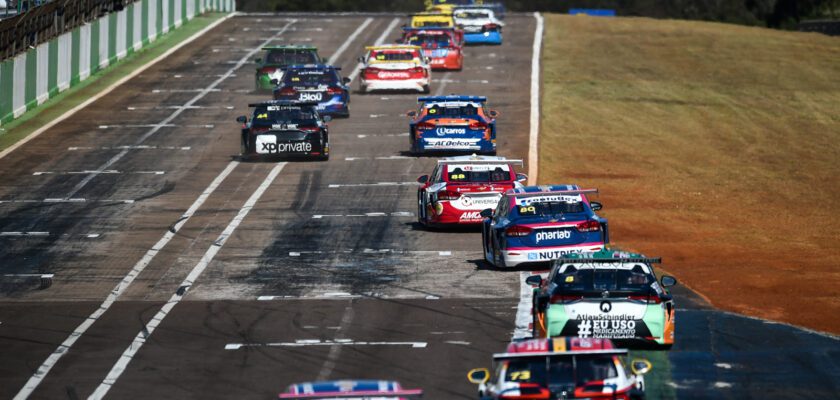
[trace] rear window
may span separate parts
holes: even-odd
[[[484,168],[480,165],[478,166],[449,166],[447,173],[447,180],[451,182],[506,182],[512,180],[509,167],[505,166],[497,166],[488,168]]]
[[[416,34],[418,35],[413,35],[408,38],[408,44],[418,46],[424,47],[425,48],[448,47],[451,45],[451,41],[449,35],[442,34],[436,35],[420,34]]]
[[[275,124],[279,123],[286,124],[315,124],[317,117],[313,108],[309,107],[282,105],[274,105],[272,106],[260,106],[255,108],[253,121],[257,124]]]
[[[284,75],[284,82],[289,85],[294,86],[334,85],[338,80],[337,73],[333,70],[292,70]]]
[[[536,202],[517,206],[517,211],[520,216],[550,216],[571,213],[582,213],[586,211],[584,204],[581,202],[570,203],[566,202]]]
[[[371,54],[370,58],[379,61],[410,61],[419,56],[412,51],[378,51]]]
[[[556,285],[556,292],[566,294],[578,294],[582,295],[603,293],[604,291],[628,293],[646,295],[652,292],[652,284],[656,282],[654,277],[646,271],[640,264],[629,269],[597,268],[588,268],[578,269],[572,266],[562,273],[556,275],[553,281]]]
[[[570,356],[550,356],[547,363],[545,357],[526,358],[507,361],[508,365],[504,375],[507,382],[526,383],[536,383],[548,388],[564,387],[569,385],[582,386],[588,383],[617,377],[617,369],[612,355],[582,355]]]
[[[300,51],[275,50],[269,51],[266,62],[270,64],[276,64],[284,66],[299,64],[315,64],[319,62],[318,57],[316,56],[314,51]]]
[[[477,116],[479,113],[479,108],[473,105],[469,104],[461,106],[453,105],[445,105],[435,104],[427,107],[427,111],[430,116],[437,118],[459,118],[473,116]]]
[[[488,13],[480,11],[458,11],[454,14],[457,18],[468,19],[483,19],[488,18]]]

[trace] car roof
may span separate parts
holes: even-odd
[[[619,355],[628,353],[626,349],[617,349],[610,339],[591,338],[567,337],[555,337],[549,338],[530,339],[511,342],[507,347],[505,353],[497,353],[492,357],[496,360],[506,360],[526,357],[568,355],[599,354],[608,354]]]

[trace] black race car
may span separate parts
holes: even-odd
[[[284,158],[297,158],[301,157],[312,158],[325,161],[329,159],[329,147],[328,128],[326,124],[330,119],[329,115],[322,117],[317,111],[317,103],[285,100],[273,100],[248,105],[255,108],[250,122],[246,116],[237,117],[237,121],[243,124],[241,132],[241,155],[245,159]]]

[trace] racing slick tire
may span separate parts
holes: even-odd
[[[418,204],[417,221],[420,225],[425,227],[426,225],[424,214],[424,208],[420,192],[418,192]]]
[[[429,94],[430,92],[430,85],[424,85],[422,88],[422,93],[425,94]]]

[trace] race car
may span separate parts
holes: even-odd
[[[455,19],[456,25],[464,31],[464,40],[466,44],[489,44],[502,45],[502,28],[505,24],[496,18],[492,9],[484,7],[460,7],[455,9],[453,14]]]
[[[409,26],[413,28],[451,28],[455,27],[455,22],[451,13],[435,11],[431,12],[423,12],[411,15],[410,24]]]
[[[628,352],[624,349],[617,349],[609,339],[597,339],[557,337],[545,339],[532,339],[510,343],[505,353],[493,354],[495,370],[492,374],[488,368],[477,368],[468,372],[469,381],[478,385],[478,398],[482,400],[550,400],[561,399],[622,400],[639,400],[645,397],[645,384],[644,375],[652,369],[651,363],[644,359],[634,359],[627,369],[624,359]]]
[[[248,105],[254,108],[253,115],[249,123],[247,116],[238,116],[237,121],[243,124],[241,132],[241,154],[244,159],[307,157],[313,157],[319,160],[329,160],[329,137],[326,123],[330,120],[329,116],[321,117],[316,109],[318,103],[294,101],[276,100],[262,102]]]
[[[502,2],[489,2],[481,0],[426,0],[425,4],[427,11],[448,12],[452,12],[456,8],[469,7],[471,6],[488,8],[494,11],[497,18],[504,19],[506,9]]]
[[[501,157],[472,155],[446,158],[438,161],[431,175],[423,175],[417,179],[421,185],[418,189],[418,222],[425,226],[480,224],[483,219],[480,215],[480,211],[487,208],[495,208],[500,197],[506,190],[521,186],[528,176],[516,173],[515,166],[523,166],[522,160],[511,160]]]
[[[423,56],[430,58],[431,68],[435,70],[461,70],[463,67],[463,53],[462,49],[463,31],[459,29],[449,28],[438,28],[434,29],[420,28],[403,28],[403,38],[401,43],[421,47]]]
[[[342,78],[339,73],[340,68],[328,65],[316,64],[307,65],[293,65],[284,69],[284,76],[280,83],[274,90],[274,100],[293,100],[318,103],[317,110],[321,115],[349,116],[349,109],[348,105],[350,101],[349,78]]]
[[[279,394],[278,399],[297,400],[333,399],[378,400],[403,400],[416,399],[422,397],[422,390],[416,389],[404,389],[398,382],[377,380],[339,380],[335,381],[306,382],[293,384],[288,387],[287,391]]]
[[[471,96],[451,95],[442,96],[419,97],[417,101],[421,104],[418,110],[408,112],[407,116],[411,118],[409,125],[409,139],[411,152],[415,154],[434,152],[465,152],[495,155],[496,149],[496,118],[499,114],[494,110],[485,109],[486,97],[482,96]]]
[[[282,79],[283,73],[282,69],[290,65],[299,64],[317,64],[321,62],[321,59],[317,52],[317,48],[310,46],[289,45],[285,46],[268,46],[261,48],[266,52],[263,56],[255,60],[257,66],[255,76],[255,86],[256,90],[272,90]]]
[[[367,46],[365,55],[358,60],[365,65],[360,74],[360,90],[364,93],[377,90],[414,90],[426,93],[430,92],[431,73],[430,60],[421,54],[421,48],[417,46],[397,45]]]
[[[665,275],[658,281],[652,265],[662,261],[658,258],[647,258],[640,254],[609,250],[572,254],[555,261],[546,279],[539,275],[532,275],[526,279],[526,283],[538,286],[534,291],[533,302],[533,328],[535,337],[576,336],[587,338],[607,338],[618,342],[632,344],[639,341],[668,349],[673,345],[675,332],[675,308],[672,296],[667,289],[677,283],[675,278]]]
[[[480,213],[484,218],[482,226],[482,239],[485,261],[497,268],[513,267],[523,264],[547,264],[554,260],[572,253],[595,251],[602,249],[609,241],[607,220],[594,213],[602,208],[601,203],[588,201],[587,194],[597,193],[596,189],[581,190],[577,185],[552,185],[548,186],[530,186],[508,190],[501,198],[495,210],[485,209]]]

